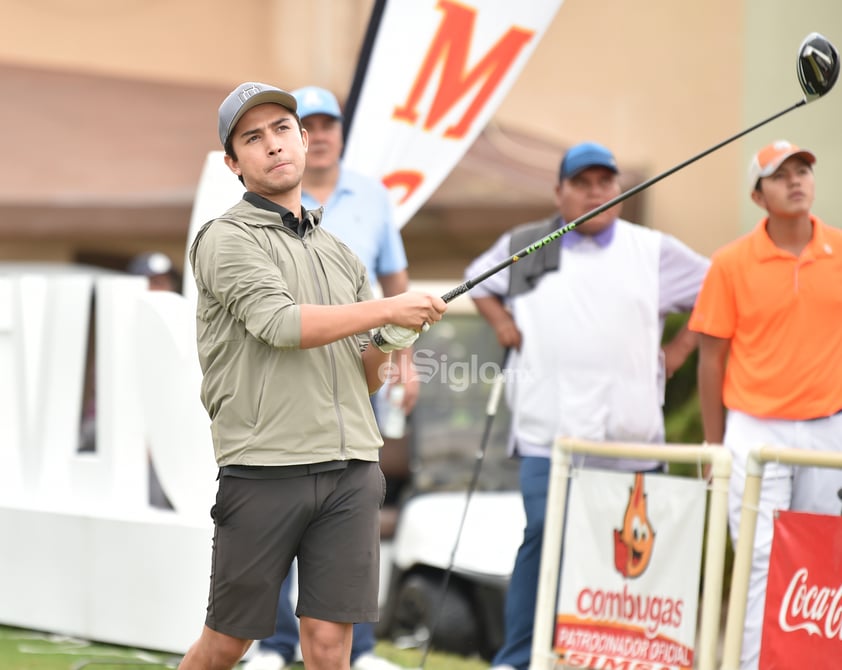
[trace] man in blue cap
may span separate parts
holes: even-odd
[[[552,442],[559,435],[599,441],[664,442],[663,402],[665,381],[696,347],[696,336],[684,327],[670,343],[660,346],[666,314],[691,311],[709,262],[671,236],[619,219],[621,205],[616,205],[583,223],[560,239],[560,244],[545,246],[474,287],[470,294],[481,314],[493,327],[501,346],[515,350],[508,400],[512,411],[510,450],[520,461],[520,484],[526,516],[525,534],[516,559],[506,599],[504,644],[493,660],[492,670],[526,670],[529,666]],[[601,144],[587,142],[571,147],[562,160],[555,190],[558,213],[544,220],[519,226],[508,232],[466,269],[465,278],[475,277],[535,241],[621,195],[618,168],[613,154]],[[658,470],[662,464],[588,457],[582,465],[627,470]]]
[[[309,135],[309,143],[303,180],[302,203],[306,209],[324,208],[323,227],[345,242],[365,264],[372,286],[379,285],[384,297],[397,295],[408,290],[407,260],[400,233],[393,220],[391,203],[385,187],[378,181],[347,169],[341,163],[343,144],[342,112],[334,94],[324,88],[308,86],[293,91],[302,125]],[[258,648],[243,670],[282,670],[294,661],[299,640],[298,624],[291,605],[291,577],[287,577],[282,587],[279,601],[275,635],[259,641]],[[375,654],[374,623],[356,623],[353,628],[353,641],[351,655],[352,670],[398,670],[397,666]],[[417,399],[419,383],[412,362],[412,347],[394,352],[393,361],[400,377],[389,382],[400,385],[403,396],[403,410],[408,414]],[[387,479],[387,503],[394,494]],[[387,385],[381,392],[390,391]]]

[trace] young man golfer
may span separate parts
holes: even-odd
[[[309,137],[297,118],[295,97],[267,84],[247,82],[234,89],[219,107],[219,133],[228,166],[248,190],[241,201],[200,230],[189,254],[198,290],[197,341],[203,376],[201,397],[210,417],[216,459],[220,468],[219,488],[212,514],[215,524],[209,601],[204,629],[179,666],[185,670],[226,670],[234,667],[253,640],[267,637],[273,633],[280,586],[295,556],[299,567],[299,603],[302,653],[308,670],[349,670],[352,623],[378,620],[379,508],[386,490],[377,455],[382,442],[368,397],[382,384],[381,373],[392,351],[410,346],[424,326],[440,320],[447,306],[439,297],[413,291],[374,301],[365,266],[343,243],[320,227],[321,210],[305,211],[301,204],[301,182]],[[382,344],[376,347],[368,331],[376,329]]]

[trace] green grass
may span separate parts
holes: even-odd
[[[177,667],[179,657],[169,654],[116,646],[92,643],[82,640],[15,628],[0,626],[0,667],[4,670],[126,670],[137,668],[151,670]],[[439,653],[431,652],[426,659],[425,670],[485,670],[490,666],[484,661]],[[421,661],[421,650],[399,650],[388,643],[380,642],[376,650],[381,656],[407,668],[418,668]],[[301,669],[304,665],[296,664],[292,668]]]
[[[0,627],[0,668],[7,670],[75,670],[85,667],[94,669],[143,667],[148,668],[159,668],[176,667],[172,655],[110,645],[93,644],[86,641],[52,634],[7,627]]]

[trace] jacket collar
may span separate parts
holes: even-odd
[[[258,208],[278,214],[285,226],[296,232],[302,237],[310,231],[320,225],[323,213],[323,208],[319,208],[314,210],[307,210],[302,206],[300,212],[300,216],[296,217],[292,211],[269,200],[255,193],[248,191],[244,194],[243,199],[250,204]]]

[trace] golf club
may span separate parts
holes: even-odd
[[[835,47],[823,36],[816,32],[809,34],[802,42],[797,57],[797,73],[799,82],[805,97],[796,103],[688,159],[668,170],[645,181],[583,215],[515,253],[510,257],[467,281],[441,296],[446,304],[488,278],[564,235],[585,222],[698,160],[791,111],[823,96],[831,90],[838,77],[840,67],[838,53]]]
[[[500,369],[492,383],[492,386],[486,406],[486,419],[479,450],[477,451],[471,480],[468,489],[460,523],[451,553],[448,566],[442,579],[439,600],[429,632],[423,648],[422,655],[418,670],[424,670],[426,662],[438,625],[454,565],[471,498],[477,486],[489,439],[493,422],[496,415],[505,379],[504,373],[510,349],[505,348]]]

